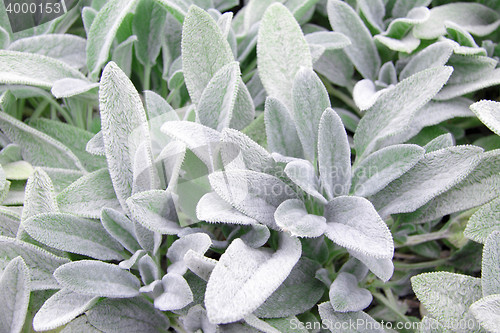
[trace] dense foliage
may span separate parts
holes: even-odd
[[[463,2],[420,0],[250,0],[240,4],[234,0],[83,0],[73,2],[66,15],[22,31],[13,31],[5,6],[0,4],[0,295],[0,332],[60,331],[65,332],[500,332],[500,133],[499,70],[500,6],[496,1]]]

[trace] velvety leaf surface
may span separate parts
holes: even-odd
[[[17,257],[12,260],[9,263],[5,268],[0,278],[0,297],[2,300],[3,308],[0,314],[0,326],[6,331],[18,333],[22,331],[28,308],[30,296],[30,281],[29,268],[21,257]]]

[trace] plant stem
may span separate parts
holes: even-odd
[[[411,322],[399,309],[388,300],[385,296],[380,293],[376,292],[372,292],[373,296],[401,319],[405,322]]]
[[[31,117],[29,118],[34,119],[36,119],[40,117],[42,115],[46,108],[49,104],[49,102],[45,100],[41,102],[34,111]]]
[[[51,104],[52,108],[53,107],[57,110],[68,124],[73,125],[74,125],[74,122],[69,113],[58,103],[52,99],[47,97],[44,98]]]
[[[90,103],[87,107],[86,128],[89,132],[91,129],[93,117],[93,108],[91,104]]]
[[[337,98],[343,102],[351,108],[358,116],[362,116],[362,115],[359,109],[355,103],[354,103],[353,99],[341,91],[333,87],[333,85],[328,81],[325,78],[321,77],[321,79],[328,93],[332,96]]]
[[[150,64],[146,65],[144,69],[143,84],[143,90],[149,90],[150,88],[150,79],[152,67]]]
[[[403,244],[395,244],[395,248],[399,248],[407,246],[411,246],[423,243],[448,237],[450,235],[449,234],[448,230],[443,230],[441,231],[433,232],[425,234],[418,235],[408,236],[406,240]]]
[[[400,270],[420,269],[431,268],[447,263],[447,259],[437,259],[437,260],[415,263],[404,263],[396,261],[394,261],[394,263],[395,269]]]

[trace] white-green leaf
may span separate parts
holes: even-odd
[[[498,135],[500,135],[500,103],[493,101],[482,100],[482,101],[473,104],[469,107],[476,115],[481,121],[483,123],[491,130]]]
[[[0,112],[0,128],[4,134],[8,137],[11,142],[18,144],[21,148],[21,153],[24,160],[29,162],[34,166],[61,168],[77,170],[85,170],[82,164],[72,151],[61,143],[46,134],[34,129],[22,122],[10,116],[4,112]]]
[[[247,87],[240,77],[238,80],[238,90],[234,106],[233,112],[229,126],[230,127],[238,130],[242,130],[248,126],[254,120],[255,114],[255,106],[251,95]]]
[[[380,323],[376,321],[366,313],[361,311],[357,312],[348,312],[346,313],[336,312],[329,301],[318,305],[319,313],[323,322],[331,323],[328,327],[329,330],[334,333],[384,333],[385,331]],[[360,325],[351,325],[354,323],[363,323]]]
[[[56,212],[58,211],[58,205],[55,199],[54,187],[51,180],[45,171],[41,168],[37,168],[27,181],[25,189],[25,201],[22,212],[21,221],[25,221],[32,216],[43,213]]]
[[[129,77],[131,76],[132,68],[132,60],[134,56],[133,48],[137,41],[137,36],[132,35],[115,47],[112,53],[111,60],[117,64],[121,68],[125,74]]]
[[[297,197],[295,191],[278,178],[267,174],[246,170],[231,170],[224,172],[216,172],[209,175],[209,180],[212,187],[219,196],[237,210],[271,228],[276,228],[274,217],[274,213],[276,209],[283,201]]]
[[[355,11],[347,4],[338,0],[329,0],[327,7],[329,21],[334,31],[342,33],[350,39],[351,44],[343,49],[356,68],[363,77],[368,79],[375,80],[377,74],[381,64],[380,58],[373,40],[369,31]]]
[[[293,116],[300,141],[301,141],[305,157],[310,161],[313,162],[317,156],[316,151],[318,144],[318,130],[323,113],[330,105],[329,97],[325,87],[319,78],[312,69],[306,68],[302,68],[297,73],[294,79],[292,91],[293,105]]]
[[[481,279],[459,274],[444,272],[436,272],[420,274],[411,278],[412,287],[416,295],[430,315],[447,328],[452,328],[456,329],[456,323],[464,322],[469,323],[470,318],[475,323],[474,327],[468,327],[468,329],[477,329],[477,323],[473,320],[473,316],[469,311],[469,307],[476,301],[482,297],[481,288]],[[456,332],[467,332],[470,330],[460,330]]]
[[[442,194],[437,196],[425,205],[418,209],[414,213],[406,214],[402,214],[401,222],[424,222],[431,221],[442,216],[464,210],[484,204],[500,196],[500,150],[489,151],[480,155],[480,162],[476,167],[465,179]],[[481,231],[481,235],[478,235],[478,239],[486,240],[487,234],[483,236]]]
[[[281,318],[289,316],[301,314],[310,309],[315,305],[322,296],[324,292],[324,287],[322,283],[314,277],[315,273],[319,269],[320,265],[311,260],[302,257],[294,267],[285,281],[281,285],[258,309],[253,313],[260,318]]]
[[[62,289],[53,295],[47,300],[45,302],[33,318],[33,328],[38,331],[51,330],[64,325],[83,313],[90,308],[97,302],[99,298],[94,296],[79,294],[67,289]]]
[[[102,332],[124,332],[128,331],[139,332],[155,332],[168,329],[169,325],[168,317],[154,308],[152,304],[143,297],[138,297],[127,299],[106,299],[99,303],[90,310],[86,312],[88,320],[91,324]]]
[[[64,213],[44,213],[35,215],[24,222],[23,226],[30,236],[42,243],[57,249],[89,256],[101,260],[121,260],[122,256],[120,252],[123,250],[122,246],[107,233],[99,221],[87,219]]]
[[[483,249],[482,262],[481,276],[482,292],[483,296],[487,296],[495,294],[500,294],[500,264],[498,260],[500,253],[500,231],[494,231],[486,240],[485,245]]]
[[[302,237],[319,237],[326,231],[326,220],[323,216],[319,216],[312,214],[308,214],[305,204],[301,200],[295,199],[290,199],[283,202],[275,211],[274,215],[276,223],[283,231],[288,232],[293,236]]]
[[[394,271],[394,267],[392,259],[378,259],[364,253],[351,250],[349,250],[350,255],[361,261],[365,265],[379,278],[386,283],[392,276]]]
[[[295,157],[300,158],[304,156],[302,146],[290,111],[279,99],[272,97],[267,97],[265,104],[265,111],[264,115],[267,141],[270,151],[276,152],[286,156]]]
[[[366,197],[370,196],[381,190],[391,182],[405,173],[409,170],[424,156],[425,150],[416,145],[402,144],[385,147],[369,155],[357,165],[353,171],[352,182],[352,191],[354,195]]]
[[[482,207],[471,216],[464,231],[464,235],[468,238],[480,243],[485,243],[487,238],[492,232],[496,231],[500,231],[500,197],[499,197],[482,206]]]
[[[399,78],[401,80],[405,79],[418,72],[432,67],[442,66],[446,64],[453,52],[453,48],[451,44],[445,41],[437,42],[432,44],[415,55],[413,56],[400,73]]]
[[[193,300],[193,294],[187,282],[182,275],[174,273],[167,273],[162,279],[162,283],[164,290],[164,292],[154,300],[154,307],[162,311],[169,311],[181,309],[190,304]]]
[[[229,126],[232,116],[239,85],[240,70],[237,61],[226,65],[216,72],[208,83],[201,96],[196,109],[199,120],[201,124],[220,131]]]
[[[491,71],[472,81],[455,83],[453,84],[447,84],[435,97],[436,100],[448,100],[460,96],[464,95],[468,93],[483,89],[491,86],[500,85],[500,68],[496,68]]]
[[[0,83],[16,85],[24,85],[33,86],[50,90],[55,82],[64,78],[70,78],[79,79],[87,81],[86,77],[76,69],[65,63],[59,60],[42,55],[16,51],[0,50]]]
[[[21,220],[20,215],[16,212],[12,211],[4,206],[0,208],[0,235],[10,237],[16,237]]]
[[[132,30],[138,39],[135,51],[137,58],[143,65],[147,67],[155,64],[160,52],[161,46],[161,37],[164,32],[167,13],[158,3],[152,0],[142,0],[144,1],[139,1],[134,14],[132,26]]]
[[[371,203],[366,199],[360,197],[344,196],[340,196],[329,202],[325,209],[325,215],[327,223],[326,236],[339,245],[351,250],[379,259],[388,259],[392,258],[394,251],[394,247],[391,233],[385,223],[380,217]]]
[[[423,158],[419,160],[415,166],[399,178],[393,181],[381,191],[374,195],[371,200],[374,205],[382,216],[397,213],[405,213],[414,211],[432,199],[448,190],[463,180],[480,162],[482,149],[474,146],[454,146],[440,150],[425,154]]]
[[[106,3],[104,7],[100,9],[92,23],[87,38],[88,41],[86,46],[87,60],[87,66],[89,70],[91,78],[96,80],[102,67],[108,59],[112,44],[116,36],[118,29],[128,13],[134,9],[139,0],[111,0]]]
[[[491,332],[497,331],[500,326],[500,297],[499,293],[494,295],[488,296],[481,299],[472,304],[470,308],[470,312],[474,315],[475,319],[479,322],[482,327]]]
[[[70,34],[46,34],[42,35],[19,39],[9,45],[8,50],[15,51],[33,53],[57,59],[64,62],[69,65],[76,68],[81,68],[85,66],[86,62],[86,52],[85,54],[86,41],[84,38]]]
[[[280,244],[276,253],[265,249],[254,249],[246,245],[239,239],[235,239],[220,258],[209,279],[205,296],[205,303],[209,320],[213,323],[228,323],[242,319],[256,309],[283,283],[301,256],[301,245],[298,239],[282,234],[280,238]]]
[[[102,131],[100,131],[94,135],[88,142],[86,146],[86,151],[90,153],[91,154],[99,156],[105,156],[105,150]]]
[[[253,328],[258,330],[259,332],[270,333],[279,333],[281,332],[269,324],[265,321],[260,319],[256,316],[253,314],[249,314],[244,317],[244,322]]]
[[[194,233],[192,234],[186,235],[180,238],[174,242],[172,244],[168,249],[167,254],[167,258],[171,260],[171,265],[168,266],[167,271],[169,273],[174,273],[183,275],[187,272],[187,267],[184,261],[184,257],[189,250],[194,251],[203,255],[210,247],[212,243],[211,239],[207,234],[203,233]]]
[[[197,123],[186,121],[171,121],[166,123],[161,127],[161,131],[167,134],[175,139],[185,143],[188,148],[202,161],[206,164],[210,172],[215,171],[217,164],[218,147],[220,139],[220,134],[215,130]]]
[[[257,46],[257,59],[259,76],[269,96],[277,98],[287,106],[289,110],[293,110],[292,95],[292,87],[296,76],[301,67],[312,69],[312,59],[307,42],[297,22],[287,8],[281,4],[275,3],[266,10],[260,24]]]
[[[132,83],[114,62],[110,62],[104,69],[101,79],[101,84],[99,92],[101,121],[102,131],[109,171],[116,195],[123,209],[127,211],[125,200],[131,195],[134,179],[138,176],[134,169],[134,159],[139,148],[144,149],[144,165],[153,166],[149,133],[145,111],[138,93]],[[144,171],[152,173],[152,169]],[[155,178],[152,174],[151,179]]]
[[[214,259],[206,257],[204,255],[194,251],[190,249],[184,256],[184,261],[187,267],[194,273],[199,277],[205,281],[208,281],[210,275],[214,268],[217,263],[218,262]]]
[[[245,225],[258,223],[255,219],[243,214],[221,198],[215,192],[210,192],[201,197],[196,207],[196,215],[199,220],[214,223],[221,223],[240,224]]]
[[[99,330],[90,324],[85,314],[82,314],[74,319],[64,326],[64,328],[59,332],[62,333],[77,333],[81,332],[92,333],[99,333],[103,332]],[[87,8],[89,7],[84,7]]]
[[[36,290],[55,289],[59,288],[57,281],[54,279],[53,274],[54,270],[61,265],[68,262],[68,259],[56,256],[34,245],[12,238],[0,236],[0,266],[5,267],[9,261],[20,255],[30,269],[31,283],[31,290]]]
[[[80,260],[62,265],[54,272],[54,276],[62,286],[74,292],[86,295],[115,298],[128,298],[133,297],[139,294],[140,281],[134,275],[127,271],[122,269],[117,265],[105,263],[105,262],[89,260]]]
[[[118,211],[108,207],[106,207],[101,210],[101,222],[104,227],[109,234],[129,251],[133,253],[141,249],[141,247],[135,237],[134,223],[123,214]]]
[[[207,12],[196,6],[191,6],[185,18],[182,33],[182,68],[184,75],[186,86],[193,102],[198,104],[203,92],[214,75],[224,66],[234,61],[233,55],[230,47],[216,23]]]
[[[422,148],[424,148],[426,153],[427,153],[453,146],[455,144],[453,135],[451,133],[447,133],[441,135],[430,141]]]
[[[405,131],[410,124],[414,113],[428,102],[442,87],[448,79],[452,71],[452,67],[437,67],[421,71],[402,81],[393,88],[388,90],[378,98],[374,105],[369,109],[359,123],[354,138],[357,156],[366,155],[384,146],[384,140]]]
[[[341,272],[343,273],[339,273],[331,285],[329,291],[330,302],[332,305],[334,310],[340,312],[353,312],[360,311],[369,306],[372,301],[373,297],[369,290],[359,287],[357,277],[349,273]]]
[[[159,190],[153,190],[138,193],[127,199],[126,203],[127,203],[131,218],[138,222],[150,230],[164,234],[177,234],[181,229],[178,223],[177,213],[175,205],[173,200],[172,195],[169,191]]]
[[[97,89],[99,86],[99,84],[80,79],[70,78],[63,78],[55,81],[52,87],[51,92],[56,98],[66,98],[78,95],[82,95],[85,93],[89,93],[86,95],[96,96]]]
[[[305,192],[310,195],[318,199],[322,203],[326,205],[327,201],[324,197],[319,191],[321,190],[318,178],[315,173],[314,167],[309,161],[297,159],[288,163],[287,164],[284,170],[285,174],[297,185]]]
[[[17,257],[10,261],[0,277],[0,299],[2,299],[3,310],[0,313],[0,324],[3,330],[15,333],[21,332],[24,324],[28,308],[30,297],[30,276],[28,267],[21,257]]]
[[[421,323],[421,328],[420,333],[446,333],[447,331],[438,321],[434,319],[427,316],[423,316]]]
[[[450,21],[459,25],[465,30],[477,36],[485,36],[496,30],[500,24],[500,15],[492,9],[478,3],[451,3],[444,5],[435,7],[430,10],[430,16],[428,20],[421,24],[416,26],[413,33],[417,38],[424,39],[433,39],[446,34],[445,22]]]
[[[103,207],[115,209],[120,209],[120,204],[115,193],[108,169],[102,169],[83,176],[69,186],[57,195],[57,202],[61,211],[84,217],[93,218],[99,218]]]
[[[339,195],[345,195],[349,193],[349,189],[351,185],[351,170],[350,147],[345,129],[339,116],[332,109],[328,108],[323,114],[319,124],[318,147],[318,162],[321,184],[326,192],[327,196],[330,200]]]

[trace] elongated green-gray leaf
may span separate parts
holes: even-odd
[[[292,116],[291,112],[279,99],[272,97],[268,97],[265,102],[264,121],[265,119],[266,134],[268,146],[271,151],[279,153],[285,156],[300,158],[304,157],[302,146]]]
[[[486,152],[480,155],[480,162],[472,172],[462,181],[447,191],[437,196],[426,204],[412,213],[401,215],[401,222],[407,222],[412,221],[412,223],[430,221],[445,215],[472,208],[486,203],[500,196],[500,149]],[[471,236],[478,241],[482,242],[487,238],[489,228],[484,228],[474,237],[471,232],[466,236]]]
[[[292,91],[293,105],[293,116],[300,141],[301,141],[305,157],[313,163],[317,155],[318,137],[318,129],[323,112],[330,106],[330,101],[326,89],[319,78],[312,69],[303,68],[298,71],[294,79]]]
[[[33,319],[33,328],[36,330],[51,330],[66,324],[89,309],[98,301],[98,297],[90,295],[84,295],[76,293],[68,289],[61,289],[49,298],[42,306]]]
[[[71,213],[80,216],[91,218],[99,218],[101,213],[101,209],[105,207],[116,209],[120,208],[120,204],[116,196],[112,181],[109,173],[107,169],[102,169],[88,174],[80,178],[58,194],[57,201],[61,211]]]
[[[329,291],[330,302],[332,305],[334,310],[340,312],[353,312],[360,311],[369,306],[373,298],[372,294],[367,289],[359,287],[357,277],[349,273],[341,272],[337,276],[331,285]]]
[[[500,231],[500,198],[496,198],[483,206],[471,216],[464,231],[464,235],[469,238],[477,242],[484,244],[486,240],[490,233],[497,230]]]
[[[500,24],[500,15],[492,9],[478,3],[451,3],[444,5],[435,7],[431,9],[429,19],[417,26],[414,30],[414,34],[417,38],[426,39],[432,39],[440,36],[446,34],[445,22],[450,21],[458,24],[467,31],[475,35],[484,36],[494,31]]]
[[[472,304],[470,308],[470,311],[481,325],[482,327],[491,332],[495,332],[498,328],[500,324],[500,295],[496,293],[495,295],[487,296]]]
[[[359,164],[353,171],[352,184],[352,190],[354,195],[366,197],[374,194],[381,190],[392,181],[405,173],[413,167],[423,156],[425,152],[420,146],[415,145],[401,144],[386,147],[370,155]]]
[[[134,223],[123,214],[118,211],[108,207],[106,207],[101,210],[101,222],[108,233],[128,250],[133,253],[141,249],[141,247],[135,237]]]
[[[21,257],[17,257],[12,260],[9,263],[5,268],[0,278],[0,298],[2,299],[3,307],[2,311],[0,313],[0,324],[3,330],[15,333],[18,333],[22,331],[28,308],[30,296],[30,280],[29,269],[24,261]]]
[[[230,47],[216,23],[207,12],[196,6],[190,7],[184,22],[182,33],[182,68],[184,75],[186,86],[193,102],[198,103],[205,88],[217,71],[234,60],[234,58]]]
[[[280,244],[278,249],[275,253],[262,249],[254,249],[245,245],[241,239],[235,239],[221,257],[214,269],[208,282],[205,297],[205,303],[209,320],[213,323],[227,323],[239,320],[252,312],[262,304],[285,280],[301,256],[301,245],[298,239],[282,234],[280,238]]]
[[[313,165],[309,161],[303,160],[295,160],[288,163],[287,164],[284,170],[285,174],[297,185],[305,192],[318,200],[322,203],[326,205],[327,201],[323,195],[318,191],[321,191],[320,184]]]
[[[325,216],[327,223],[325,235],[336,243],[351,250],[379,259],[391,259],[394,252],[394,247],[391,233],[385,223],[380,217],[371,203],[366,199],[360,197],[346,196],[340,196],[330,201],[325,209]]]
[[[432,317],[436,319],[447,328],[451,328],[456,329],[456,323],[462,322],[475,323],[474,327],[468,327],[470,330],[478,328],[478,324],[474,320],[469,308],[473,303],[481,298],[481,279],[464,275],[446,272],[423,273],[411,278],[412,287],[416,295],[421,302]],[[460,330],[460,332],[466,332],[466,330]]]
[[[204,195],[198,202],[196,208],[196,217],[202,221],[214,223],[220,223],[241,224],[245,225],[258,223],[255,219],[243,214],[221,198],[215,192],[211,192]]]
[[[318,146],[318,163],[321,183],[327,194],[328,199],[332,199],[337,196],[342,195],[348,195],[351,184],[351,170],[350,147],[345,129],[340,118],[332,109],[328,108],[323,114],[319,123]]]
[[[498,260],[500,252],[500,231],[493,231],[488,237],[485,243],[483,250],[482,261],[481,278],[482,292],[483,296],[487,296],[495,294],[500,294],[500,264]]]
[[[97,79],[99,73],[102,67],[108,59],[110,51],[118,30],[126,15],[133,10],[139,0],[111,0],[106,3],[104,7],[100,9],[92,23],[87,38],[88,41],[86,46],[87,60],[87,66],[92,78]]]
[[[214,74],[201,95],[197,108],[198,117],[201,124],[220,131],[224,128],[228,127],[232,117],[234,105],[238,92],[240,71],[238,63],[234,62],[223,67]]]
[[[12,238],[0,236],[0,264],[6,267],[6,263],[18,256],[21,256],[30,269],[31,283],[31,290],[57,289],[59,286],[53,276],[54,270],[61,265],[68,262],[68,259],[56,256],[34,245]]]
[[[35,215],[29,219],[23,224],[26,230],[34,239],[50,246],[61,250],[89,256],[102,260],[121,260],[122,256],[119,252],[123,249],[120,244],[109,235],[98,221],[77,217],[73,215],[62,213],[44,213]]]
[[[277,225],[285,232],[289,232],[292,236],[303,237],[319,237],[326,231],[326,220],[323,216],[319,216],[312,214],[308,214],[305,204],[300,199],[290,199],[283,202],[276,210],[274,214]]]
[[[405,79],[418,72],[432,67],[441,66],[445,65],[448,60],[453,52],[453,48],[451,44],[445,41],[432,44],[423,50],[417,53],[407,64],[400,73],[399,78],[401,80]]]
[[[371,200],[374,205],[382,216],[386,216],[390,214],[412,212],[426,203],[433,198],[445,192],[461,181],[477,166],[480,161],[482,149],[474,146],[454,146],[426,154],[417,163],[413,168],[399,178],[393,181],[381,191],[374,195]]]
[[[320,299],[324,292],[323,286],[321,282],[313,277],[320,266],[320,265],[313,261],[306,258],[302,257],[294,267],[285,281],[280,286],[254,313],[260,318],[281,318],[300,314],[310,309]]]
[[[77,170],[85,170],[81,162],[70,149],[65,146],[60,142],[45,134],[34,129],[4,112],[0,112],[0,128],[5,135],[14,143],[18,144],[21,148],[21,152],[23,159],[35,166],[62,168]]]
[[[86,41],[84,38],[70,34],[47,34],[19,39],[9,45],[8,49],[14,51],[33,53],[46,56],[60,60],[73,67],[78,68],[84,67],[86,63],[86,55],[85,51]]]
[[[53,58],[42,55],[24,52],[0,50],[0,83],[7,84],[26,85],[38,87],[46,89],[51,89],[54,83],[58,80],[66,78],[73,78],[87,81],[86,77],[76,69],[61,61]]]
[[[138,60],[145,66],[151,66],[155,64],[161,48],[161,41],[162,33],[164,32],[167,13],[158,3],[153,0],[141,0],[138,4],[134,15],[132,28],[133,32],[137,37],[137,47],[135,47],[135,52]]]
[[[126,202],[130,211],[130,215],[134,220],[150,230],[164,234],[177,234],[181,229],[178,223],[178,219],[175,205],[171,193],[167,191],[159,190],[151,190],[138,193],[130,197]]]
[[[388,90],[378,98],[374,105],[369,109],[359,123],[354,138],[355,147],[358,155],[365,155],[384,146],[383,140],[400,132],[404,132],[409,125],[412,117],[414,113],[428,102],[441,88],[451,75],[452,68],[448,67],[436,67],[419,72],[404,80],[399,83],[392,89]]]
[[[101,80],[101,86],[99,92],[102,131],[109,171],[116,195],[123,209],[127,211],[125,200],[132,194],[132,187],[135,176],[133,161],[137,151],[142,144],[145,154],[145,165],[152,165],[151,147],[145,111],[139,96],[132,83],[118,67],[115,63],[111,62],[105,67]]]
[[[294,79],[301,67],[312,69],[312,59],[307,42],[298,24],[288,9],[282,5],[277,3],[270,6],[266,11],[261,21],[258,35],[257,50],[257,59],[259,75],[268,95],[277,98],[288,107],[289,111],[293,110],[292,95],[292,90]]]
[[[128,299],[113,299],[109,298],[102,301],[87,312],[87,317],[92,326],[97,328],[102,332],[123,332],[127,331],[142,332],[154,332],[168,329],[169,325],[168,317],[154,308],[152,304],[143,297],[136,297]]]
[[[338,0],[329,0],[327,7],[328,17],[331,25],[334,31],[342,33],[350,39],[351,45],[344,48],[344,51],[357,69],[363,77],[373,80],[375,79],[381,64],[380,58],[373,40],[369,31],[355,11],[347,4]]]
[[[318,305],[319,313],[323,321],[333,323],[327,327],[333,333],[346,333],[345,327],[352,327],[352,323],[358,323],[356,322],[364,323],[361,325],[354,325],[354,328],[349,330],[349,333],[381,333],[385,332],[381,324],[376,321],[364,311],[341,313],[334,310],[330,302],[326,302]]]
[[[86,295],[116,298],[130,298],[139,295],[140,282],[133,274],[125,270],[121,269],[118,265],[110,264],[104,262],[91,260],[81,260],[66,264],[61,266],[54,272],[54,276],[62,286],[74,292]]]
[[[499,136],[500,134],[500,103],[498,102],[484,100],[479,102],[475,103],[470,106],[471,109],[482,122],[490,129]]]
[[[231,170],[223,172],[215,172],[209,175],[210,184],[218,195],[236,209],[248,216],[272,228],[276,228],[274,217],[274,213],[276,209],[283,201],[297,197],[295,191],[278,178],[267,174],[246,170]]]

